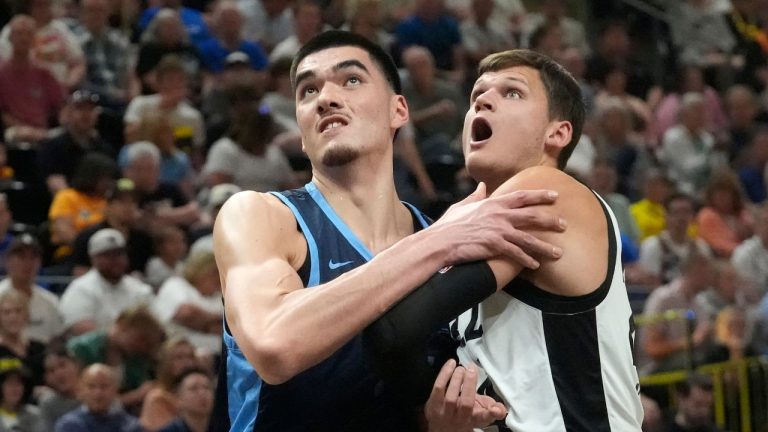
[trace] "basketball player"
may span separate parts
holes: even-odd
[[[452,208],[430,228],[420,212],[400,202],[395,192],[392,171],[392,143],[396,130],[408,121],[408,112],[394,65],[382,49],[361,37],[345,32],[326,32],[307,43],[295,57],[291,75],[296,94],[297,114],[304,149],[313,165],[313,180],[302,189],[272,194],[242,192],[229,199],[220,212],[214,228],[215,252],[221,276],[225,303],[225,363],[220,380],[227,392],[217,394],[218,406],[228,408],[216,419],[215,428],[237,431],[412,431],[415,427],[413,412],[400,406],[365,363],[358,334],[389,307],[445,265],[502,255],[511,256],[528,267],[537,267],[541,257],[555,258],[563,252],[514,227],[562,231],[561,222],[544,208],[536,210],[525,206],[552,203],[556,198],[544,190],[515,193],[484,200],[483,185],[474,196]]]
[[[407,371],[420,370],[397,359],[411,361],[413,344],[449,317],[448,307],[435,307],[446,297],[488,297],[462,314],[450,326],[451,333],[459,342],[458,355],[462,368],[447,362],[437,379],[425,408],[431,431],[463,431],[483,425],[466,420],[477,401],[474,391],[503,402],[508,412],[488,431],[639,431],[642,420],[638,378],[633,358],[634,327],[622,273],[619,230],[612,212],[601,198],[562,170],[579,139],[584,118],[584,107],[576,81],[559,65],[547,57],[533,51],[515,50],[490,55],[481,62],[465,119],[463,145],[467,168],[474,179],[486,183],[493,196],[511,191],[547,187],[558,191],[560,197],[553,205],[555,212],[568,220],[569,228],[564,232],[538,232],[537,236],[566,250],[560,260],[542,260],[540,268],[528,269],[506,258],[467,264],[434,277],[397,305],[367,330],[374,361],[391,377],[394,363],[400,368],[393,375],[407,375],[411,384],[419,380]]]

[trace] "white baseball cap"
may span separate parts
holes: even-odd
[[[94,256],[112,250],[125,248],[126,244],[124,236],[117,230],[110,228],[105,228],[98,231],[92,235],[88,242],[88,250],[89,256]]]

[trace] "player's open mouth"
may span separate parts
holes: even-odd
[[[322,120],[318,125],[318,129],[320,133],[321,133],[348,125],[347,119],[342,116],[334,115]]]
[[[481,117],[478,117],[473,120],[471,127],[471,138],[472,142],[482,142],[488,140],[492,136],[493,132],[491,127],[487,120]]]

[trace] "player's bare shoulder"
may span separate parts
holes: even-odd
[[[300,257],[303,261],[304,240],[297,228],[297,222],[290,209],[276,197],[270,194],[251,191],[242,191],[228,199],[218,214],[214,227],[214,248],[218,261],[234,263],[244,260],[263,258],[267,255],[282,257],[293,264]]]

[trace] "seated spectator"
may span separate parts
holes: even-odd
[[[729,259],[738,245],[752,235],[753,227],[752,217],[745,206],[738,180],[730,171],[724,171],[712,177],[705,191],[705,205],[698,213],[697,220],[701,237],[710,247],[716,255]]]
[[[563,32],[560,26],[555,23],[544,22],[534,29],[530,35],[527,45],[522,45],[532,50],[556,59],[561,57],[566,46],[563,37]]]
[[[218,353],[221,345],[223,307],[221,299],[221,295],[219,274],[213,252],[201,251],[190,256],[186,261],[183,277],[172,277],[167,280],[160,289],[152,308],[154,313],[165,326],[169,334],[177,334],[188,338],[193,345],[209,354]]]
[[[4,141],[8,143],[23,142],[37,143],[47,136],[49,128],[54,125],[60,109],[64,104],[64,90],[48,70],[32,62],[32,52],[36,28],[35,20],[26,15],[17,15],[7,26],[9,30],[9,40],[12,46],[12,53],[10,58],[0,65],[0,112],[2,112],[2,122],[5,128]]]
[[[725,157],[716,151],[714,138],[705,128],[705,102],[703,96],[698,93],[686,93],[682,98],[681,103],[679,124],[667,130],[663,137],[661,146],[658,151],[657,155],[660,161],[666,168],[668,176],[674,181],[678,190],[693,196],[703,189],[714,169],[725,164]]]
[[[139,19],[138,24],[139,29],[146,32],[150,31],[153,21],[165,10],[170,10],[174,12],[178,15],[184,31],[195,46],[199,46],[204,42],[210,39],[211,35],[202,12],[183,6],[181,1],[177,0],[160,0],[153,3],[158,6],[147,8],[143,13]]]
[[[48,213],[51,244],[56,248],[53,254],[53,261],[60,262],[71,255],[73,243],[76,237],[82,230],[103,220],[106,206],[106,194],[114,186],[114,182],[117,175],[117,165],[112,159],[101,154],[94,153],[86,155],[78,165],[70,187],[61,190],[55,194]]]
[[[265,106],[252,105],[244,116],[235,123],[230,134],[213,144],[201,173],[208,184],[212,186],[223,183],[232,183],[244,190],[254,190],[260,192],[289,189],[298,185],[287,158],[275,141],[283,131]]]
[[[124,310],[139,304],[149,304],[152,299],[152,288],[127,273],[129,263],[125,248],[126,244],[124,236],[117,230],[110,228],[105,228],[96,232],[88,241],[88,251],[93,268],[70,283],[62,296],[60,305],[66,330],[75,336],[94,330],[106,330]]]
[[[267,52],[272,51],[278,43],[290,37],[293,33],[294,26],[293,11],[290,0],[260,0],[258,1],[248,2],[239,1],[238,5],[244,17],[244,35],[245,39],[258,42]]]
[[[109,366],[97,363],[86,368],[81,377],[80,384],[83,404],[77,409],[66,414],[57,421],[54,432],[112,431],[129,432],[139,432],[143,431],[137,419],[126,412],[116,403],[118,394],[118,374]]]
[[[656,144],[653,138],[653,114],[650,105],[642,98],[633,95],[628,92],[628,72],[625,66],[614,66],[605,70],[602,74],[598,75],[596,84],[597,92],[594,99],[595,110],[599,112],[618,101],[623,104],[630,118],[628,133],[632,140],[652,146]]]
[[[403,89],[402,93],[408,101],[410,109],[410,118],[416,131],[415,138],[417,147],[423,161],[427,165],[455,152],[453,144],[460,135],[463,122],[464,107],[466,103],[462,94],[457,90],[456,85],[438,78],[434,60],[430,52],[426,48],[419,46],[411,46],[403,51],[403,62],[408,72],[407,78],[403,80]]]
[[[665,228],[666,224],[664,204],[667,198],[674,189],[669,179],[660,170],[650,170],[646,174],[645,180],[643,184],[643,198],[630,206],[630,211],[640,231],[640,242],[649,237],[661,233]]]
[[[262,98],[261,103],[269,107],[271,112],[277,119],[280,124],[285,126],[289,130],[298,131],[298,126],[296,118],[296,103],[293,90],[290,79],[290,69],[292,61],[291,57],[283,57],[270,63],[269,68],[269,80],[268,91]]]
[[[24,329],[24,336],[31,339],[46,343],[63,332],[63,321],[59,308],[59,300],[57,296],[34,282],[40,268],[42,256],[41,246],[31,234],[22,234],[14,239],[8,251],[8,276],[0,282],[0,297],[6,292],[15,291],[29,299],[29,311],[28,323]]]
[[[747,338],[752,331],[747,327],[749,323],[746,311],[743,307],[735,306],[727,306],[719,311],[715,319],[714,345],[710,349],[705,358],[705,363],[715,363],[739,360],[757,355],[757,351]]]
[[[295,0],[292,7],[293,13],[293,33],[287,38],[277,43],[269,55],[270,62],[283,57],[293,57],[303,45],[316,35],[321,32],[323,24],[323,19],[321,6],[316,0]]]
[[[731,261],[741,277],[753,284],[762,297],[768,292],[768,205],[764,204],[757,209],[755,220],[755,235],[745,240],[735,248],[731,257]]]
[[[154,248],[155,254],[147,263],[145,273],[145,281],[149,284],[156,290],[170,277],[181,275],[184,267],[184,258],[187,253],[187,245],[185,233],[177,227],[172,225],[168,225],[157,231],[154,236]]]
[[[15,236],[10,230],[13,222],[13,216],[9,207],[8,196],[4,193],[0,192],[0,274],[5,274],[7,271],[7,262],[10,246]],[[3,151],[0,149],[0,158]]]
[[[257,42],[242,39],[243,17],[235,2],[231,0],[226,0],[216,4],[213,16],[214,37],[210,38],[199,46],[200,53],[206,70],[216,75],[225,69],[227,56],[235,52],[241,52],[247,55],[249,64],[252,69],[260,71],[266,69],[268,61],[267,55],[263,49]]]
[[[746,282],[740,278],[737,272],[730,262],[726,260],[714,260],[715,272],[714,283],[707,289],[699,293],[695,299],[696,309],[701,316],[714,323],[720,312],[724,309],[731,306],[745,308],[751,302],[759,299],[759,297],[753,300],[750,292],[750,288]]]
[[[111,4],[108,0],[82,0],[80,7],[80,22],[82,26],[82,31],[78,38],[83,50],[86,61],[86,70],[84,79],[81,86],[99,95],[101,104],[118,109],[126,106],[131,96],[129,85],[130,83],[129,56],[125,55],[129,48],[129,40],[117,29],[110,27],[109,23]]]
[[[630,204],[626,196],[617,192],[617,169],[608,159],[597,159],[594,163],[588,185],[604,199],[613,212],[618,224],[620,232],[629,237],[635,245],[639,240],[639,229],[631,215],[629,208]]]
[[[0,432],[13,432],[17,431],[30,432],[46,432],[48,429],[37,407],[26,403],[26,397],[31,389],[27,380],[29,372],[24,370],[21,364],[12,362],[0,368]]]
[[[708,288],[713,281],[710,259],[697,253],[691,253],[682,266],[680,276],[668,284],[655,289],[646,301],[643,314],[653,323],[643,328],[641,335],[642,353],[651,360],[644,367],[646,373],[684,369],[692,364],[700,364],[704,351],[705,344],[709,342],[711,336],[712,324],[705,315],[699,315],[695,309],[696,305],[694,301],[697,294]],[[687,320],[696,319],[695,328],[689,342]],[[673,312],[673,319],[667,320],[663,315],[669,311]]]
[[[175,386],[175,394],[178,401],[179,416],[168,425],[160,430],[160,432],[203,432],[207,430],[212,413],[214,397],[213,384],[209,375],[202,370],[188,369],[180,376]]]
[[[762,129],[755,132],[752,139],[742,151],[742,157],[734,163],[737,169],[738,176],[742,187],[748,199],[753,203],[762,203],[768,199],[768,191],[765,180],[765,171],[768,166],[768,129]]]
[[[729,160],[738,162],[743,160],[746,155],[743,152],[751,141],[759,128],[765,126],[766,116],[765,111],[761,112],[758,98],[754,91],[748,87],[743,85],[734,85],[727,90],[724,97],[729,125],[728,134],[728,150]]]
[[[123,178],[118,180],[107,195],[107,204],[104,214],[104,221],[84,229],[75,239],[72,260],[74,266],[72,272],[73,276],[81,276],[91,268],[91,258],[88,252],[88,243],[92,236],[97,232],[105,228],[112,228],[118,230],[124,237],[126,241],[126,252],[129,258],[129,273],[143,273],[147,263],[152,253],[152,240],[149,234],[138,228],[141,215],[139,208],[139,196],[134,184],[130,179]]]
[[[563,0],[545,0],[540,3],[538,11],[527,14],[525,18],[523,34],[523,45],[527,45],[525,41],[530,39],[531,35],[536,29],[545,24],[557,26],[562,35],[562,39],[565,46],[574,47],[587,54],[591,51],[588,43],[584,26],[581,22],[573,18],[566,16],[567,10],[567,1]]]
[[[112,145],[104,140],[97,131],[96,126],[100,110],[98,109],[99,96],[85,90],[76,90],[69,98],[63,112],[64,123],[61,131],[40,143],[37,154],[38,167],[40,178],[45,181],[51,196],[71,185],[74,177],[76,168],[87,154],[95,152],[112,157],[115,151]]]
[[[77,87],[83,78],[85,71],[85,65],[83,53],[76,37],[63,20],[55,19],[52,0],[28,0],[19,11],[29,15],[35,22],[34,42],[31,52],[33,62],[47,69],[56,79],[65,91],[70,91]],[[4,28],[0,36],[0,57],[4,60],[9,58],[11,49],[8,44],[10,40],[9,28]]]
[[[353,0],[346,2],[347,9],[346,14],[346,24],[341,28],[363,36],[382,47],[385,51],[390,52],[394,39],[392,35],[385,30],[384,21],[383,0]]]
[[[194,254],[201,250],[213,252],[213,225],[220,210],[226,201],[233,195],[241,191],[239,187],[232,184],[224,183],[212,187],[208,193],[206,207],[209,223],[193,232],[190,237],[193,242],[189,252],[190,255]]]
[[[704,240],[691,238],[689,234],[689,228],[694,221],[695,211],[695,203],[690,196],[679,193],[674,193],[665,200],[666,228],[658,234],[648,237],[640,245],[640,263],[645,269],[658,277],[662,284],[668,284],[681,274],[681,266],[692,252],[707,256],[711,256],[711,252]]]
[[[79,407],[81,402],[77,399],[78,383],[80,372],[80,367],[77,361],[67,350],[63,344],[57,344],[48,348],[45,358],[45,382],[47,389],[38,397],[38,402],[42,416],[48,426],[48,430],[53,430],[57,420],[67,413]]]
[[[198,360],[195,354],[195,348],[188,340],[181,337],[172,337],[164,343],[159,354],[155,386],[148,392],[142,406],[140,421],[141,425],[148,431],[156,431],[168,425],[179,413],[178,399],[174,392],[174,387],[186,370],[199,367]]]
[[[686,379],[676,385],[675,390],[677,409],[671,413],[666,423],[666,431],[683,432],[723,432],[715,424],[712,417],[714,400],[713,395],[713,384],[710,376],[697,373],[690,373]]]
[[[171,55],[176,58],[187,77],[183,83],[185,87],[190,84],[194,90],[193,95],[202,87],[201,76],[202,60],[196,48],[189,42],[189,38],[176,11],[165,7],[157,13],[142,36],[136,61],[135,76],[138,81],[134,80],[132,93],[148,95],[160,91],[159,72],[158,68],[166,56]]]
[[[161,155],[159,149],[153,144],[146,142],[139,142],[130,145],[126,153],[125,167],[123,169],[124,176],[132,181],[139,195],[139,206],[142,213],[142,219],[140,227],[150,232],[166,224],[173,224],[183,226],[190,226],[199,220],[200,214],[197,202],[188,200],[177,185],[159,181],[160,173]]]
[[[120,401],[127,411],[138,411],[144,398],[153,385],[151,379],[155,366],[155,354],[163,342],[164,334],[161,326],[147,308],[142,305],[124,310],[107,330],[96,330],[70,339],[67,345],[70,352],[84,365],[103,363],[122,371],[119,387]]]
[[[468,67],[468,74],[467,81],[477,79],[475,70],[480,61],[488,55],[493,53],[515,48],[517,43],[509,29],[509,24],[501,20],[495,19],[494,15],[498,13],[494,0],[471,0],[471,13],[460,25],[462,44],[466,52]]]
[[[13,290],[9,290],[0,294],[0,359],[19,359],[22,365],[30,374],[30,386],[42,385],[44,377],[44,366],[45,344],[39,341],[26,337],[24,333],[29,321],[29,300],[23,293]],[[31,395],[31,386],[29,390]]]
[[[466,61],[458,22],[450,16],[444,6],[444,0],[416,0],[414,4],[414,11],[413,15],[406,17],[396,25],[394,32],[396,39],[395,52],[403,54],[406,48],[416,45],[426,48],[431,54],[437,69],[445,73],[450,80],[457,83],[464,83],[466,68]]]

